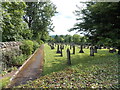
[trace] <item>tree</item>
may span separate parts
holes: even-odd
[[[2,28],[1,26],[2,30],[2,40],[5,41],[16,41],[26,38],[30,38],[32,36],[31,32],[28,28],[27,25],[23,20],[23,18],[22,18],[25,13],[24,10],[26,8],[26,4],[23,2],[2,2],[2,10],[3,8],[2,14],[3,18],[2,23]],[[25,35],[28,34],[27,36]]]
[[[26,2],[27,6],[26,10],[25,8],[26,12],[26,15],[24,15],[24,19],[28,24],[29,28],[33,31],[33,39],[42,39],[43,41],[47,38],[45,36],[49,34],[48,33],[49,31],[53,31],[53,27],[54,29],[51,18],[55,15],[56,11],[56,9],[55,5],[48,0],[45,2]],[[43,36],[44,35],[44,38]]]
[[[67,43],[71,43],[72,41],[72,36],[70,35],[65,35],[64,37],[64,41]]]
[[[118,54],[120,54],[120,34],[119,36],[120,30],[120,12],[119,14],[120,6],[120,2],[108,2],[104,3],[100,2],[95,3],[91,2],[90,3],[86,3],[86,8],[81,11],[80,10],[76,11],[76,16],[79,16],[77,15],[82,14],[83,18],[79,17],[76,19],[80,22],[78,23],[76,23],[74,27],[69,31],[75,30],[82,31],[84,34],[85,35],[90,39],[92,44],[96,44],[100,42],[105,43],[107,45],[117,47],[119,51],[118,50]],[[82,23],[81,21],[82,19]]]
[[[74,34],[73,37],[73,41],[75,44],[79,44],[80,42],[80,35],[76,34]]]

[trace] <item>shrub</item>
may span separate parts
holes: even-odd
[[[34,41],[33,42],[33,49],[34,51],[40,46],[38,42]]]
[[[26,40],[22,42],[22,45],[20,45],[20,49],[21,49],[23,54],[28,55],[32,54],[33,48],[33,41],[29,40]]]
[[[13,63],[14,65],[18,65],[18,66],[23,64],[27,58],[27,56],[22,54],[19,56],[17,56],[13,57]]]
[[[21,55],[21,50],[13,49],[10,50],[2,52],[2,57],[3,69],[2,67],[3,71],[5,68],[12,67],[14,65],[13,58],[14,57]]]

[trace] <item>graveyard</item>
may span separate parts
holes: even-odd
[[[17,89],[22,88],[33,89],[46,88],[51,89],[55,88],[66,89],[99,89],[109,89],[118,90],[120,86],[119,78],[120,62],[120,16],[120,1],[114,2],[105,2],[93,1],[95,0],[89,2],[85,1],[73,0],[58,0],[56,3],[56,0],[34,0],[34,2],[28,2],[25,0],[14,0],[13,2],[10,0],[0,2],[0,48],[0,89]]]
[[[54,49],[50,49],[52,48],[47,44],[45,44],[45,51],[44,49],[45,55],[45,59],[43,75],[40,78],[33,81],[29,81],[28,84],[23,85],[15,87],[16,88],[55,88],[114,88],[118,87],[118,75],[117,77],[118,71],[118,58],[119,58],[116,53],[109,53],[109,50],[107,49],[98,49],[98,53],[94,53],[96,54],[94,56],[90,56],[90,49],[83,48],[84,53],[79,53],[80,49],[79,45],[75,46],[75,54],[73,54],[73,48],[71,48],[70,52],[71,60],[71,65],[68,65],[67,62],[67,48],[69,48],[70,50],[70,45],[64,46],[63,52],[63,56],[62,57],[60,53],[56,53],[57,49],[57,44],[56,47]]]

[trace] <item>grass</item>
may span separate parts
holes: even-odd
[[[77,53],[79,52],[79,48],[76,48],[76,53],[75,55],[71,54],[71,58],[72,64],[73,65],[69,66],[65,63],[67,63],[66,50],[68,47],[65,48],[63,52],[63,56],[65,57],[60,57],[60,54],[56,54],[56,48],[53,50],[51,50],[49,46],[46,43],[45,46],[45,60],[43,76],[42,76],[38,79],[34,81],[29,81],[28,84],[22,85],[16,87],[23,88],[118,88],[118,58],[120,58],[116,53],[109,53],[107,49],[98,50],[98,53],[95,54],[95,56],[89,56],[89,49],[84,49],[84,52],[86,53]],[[72,49],[71,52],[72,54]]]
[[[5,77],[7,78],[0,79],[0,89],[3,88],[5,88],[8,84],[10,82],[10,78],[12,77]]]

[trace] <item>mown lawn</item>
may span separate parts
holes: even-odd
[[[70,66],[66,65],[67,61],[66,49],[69,47],[66,47],[63,51],[63,56],[65,57],[60,57],[60,54],[56,54],[56,48],[53,50],[51,50],[49,46],[46,43],[45,45],[45,59],[43,76],[42,76],[38,79],[33,81],[29,81],[28,84],[27,84],[15,87],[18,88],[117,88],[118,86],[118,58],[120,58],[120,56],[117,55],[117,53],[109,53],[107,49],[102,49],[97,51],[99,52],[94,55],[96,56],[89,56],[89,49],[84,49],[84,52],[86,53],[77,53],[79,52],[79,48],[77,46],[76,50],[76,54],[74,56],[72,53],[72,48],[71,51],[71,57],[72,65]]]

